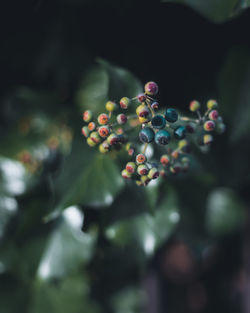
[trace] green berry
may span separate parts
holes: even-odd
[[[124,169],[121,174],[123,178],[128,179],[130,179],[132,175],[133,174],[129,173],[126,169]]]
[[[130,174],[131,172],[131,174],[135,172],[136,168],[136,166],[135,162],[128,162],[126,165],[126,169]]]
[[[120,103],[120,107],[123,109],[127,109],[130,104],[131,100],[127,97],[123,97],[122,99],[121,97]]]
[[[153,141],[155,135],[154,131],[150,128],[148,127],[146,127],[142,129],[139,134],[139,139],[140,137],[141,142],[145,143],[149,143]]]
[[[147,83],[146,83],[144,87],[145,93],[148,95],[153,96],[157,94],[159,89],[157,84],[155,82],[151,81]]]
[[[107,101],[105,105],[106,110],[110,112],[112,112],[116,109],[117,105],[114,101]]]
[[[175,128],[174,133],[175,138],[179,140],[183,139],[184,137],[185,139],[186,132],[186,128],[183,126],[177,126],[179,127]]]
[[[155,135],[155,142],[160,145],[165,145],[169,143],[171,137],[169,132],[166,130],[162,130],[158,131]]]
[[[161,115],[156,115],[152,118],[151,123],[153,127],[153,128],[160,129],[164,128],[166,126],[166,122],[165,118]]]
[[[108,141],[105,141],[99,145],[99,151],[102,153],[106,153],[110,151],[110,145],[106,142]]]
[[[83,126],[85,127],[82,127],[82,133],[85,137],[89,137],[88,136],[90,132],[90,131],[87,126]]]
[[[89,122],[92,118],[93,115],[91,111],[90,110],[86,110],[83,114],[83,119],[85,122]]]
[[[198,101],[194,100],[190,102],[189,107],[190,111],[194,112],[200,109],[200,103]]]
[[[177,121],[178,119],[178,114],[176,110],[172,108],[170,108],[166,110],[165,114],[165,118],[168,122],[173,123]]]
[[[125,124],[127,121],[127,116],[124,114],[122,113],[118,115],[117,118],[117,123],[120,124]]]
[[[155,179],[159,177],[159,172],[157,168],[153,167],[154,168],[151,168],[148,174],[148,177],[151,179]]]
[[[92,147],[96,146],[98,144],[89,137],[87,139],[87,144]]]
[[[137,173],[141,176],[147,175],[148,173],[148,167],[144,164],[140,164],[137,169]]]
[[[207,107],[209,110],[216,109],[218,106],[218,104],[216,100],[209,100],[207,103]]]

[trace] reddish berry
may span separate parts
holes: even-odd
[[[131,100],[127,97],[123,97],[122,99],[121,97],[120,103],[120,107],[123,109],[127,109],[130,104]]]
[[[216,110],[212,110],[209,114],[209,116],[210,120],[214,120],[215,121],[218,119],[219,115],[218,111]]]
[[[127,116],[124,114],[122,113],[117,116],[117,120],[118,124],[125,124],[127,121]]]
[[[126,170],[130,173],[134,173],[136,168],[136,166],[135,162],[128,162],[126,165]]]
[[[107,139],[107,142],[111,145],[117,144],[119,142],[119,138],[118,135],[117,135],[113,133],[109,135]]]
[[[110,145],[105,141],[99,145],[99,151],[102,153],[106,153],[110,151]]]
[[[144,87],[145,93],[148,95],[155,95],[157,94],[159,89],[157,84],[155,82],[151,81],[147,83],[146,83]]]
[[[106,102],[106,103],[105,107],[107,111],[112,112],[116,109],[117,105],[114,101],[110,101]]]
[[[121,174],[122,174],[122,177],[126,179],[130,179],[132,175],[133,174],[129,173],[126,169],[124,169]]]
[[[104,125],[108,124],[109,120],[109,118],[107,114],[103,113],[99,115],[98,118],[98,122],[100,125]]]
[[[142,103],[146,101],[146,95],[143,93],[141,93],[137,95],[137,97],[138,101]]]
[[[98,130],[98,134],[103,138],[105,138],[109,135],[110,131],[108,126],[100,126]]]
[[[135,152],[135,149],[134,148],[130,148],[128,151],[128,155],[131,156],[133,156]]]
[[[83,114],[83,119],[85,122],[89,122],[92,118],[93,115],[91,111],[90,110],[86,110]]]
[[[166,154],[161,156],[160,163],[164,165],[164,166],[169,164],[170,160],[169,156]]]
[[[96,124],[94,122],[90,122],[88,125],[88,129],[91,131],[92,131],[96,128]]]
[[[95,143],[98,144],[100,142],[100,138],[98,133],[97,132],[93,132],[91,133],[89,138]]]
[[[82,127],[82,132],[83,136],[88,137],[88,136],[90,132],[90,131],[87,126],[83,126],[85,127]]]
[[[198,110],[199,110],[200,106],[200,103],[198,101],[194,100],[190,102],[189,107],[190,111],[194,112]]]
[[[144,164],[140,164],[139,166],[138,164],[137,173],[142,176],[149,174],[148,173],[148,167]]]
[[[136,163],[139,164],[144,164],[147,160],[146,156],[143,154],[138,154],[136,157]]]
[[[213,121],[209,120],[205,122],[203,126],[203,127],[205,131],[209,131],[209,132],[214,130],[215,126],[215,123]]]

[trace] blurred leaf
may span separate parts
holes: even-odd
[[[225,235],[230,233],[236,230],[241,227],[244,221],[245,217],[245,210],[244,206],[241,202],[237,195],[233,190],[225,188],[217,188],[210,193],[207,199],[207,219],[206,217],[207,228],[209,232],[214,235]]]
[[[194,0],[163,0],[163,2],[172,2],[182,4],[189,6],[193,9],[200,13],[200,14],[214,22],[218,23],[222,23],[231,18],[236,14],[238,14],[241,10],[245,9],[250,6],[249,0]]]

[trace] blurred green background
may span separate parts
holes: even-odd
[[[250,15],[249,0],[123,1],[99,1],[69,0],[55,1],[34,0],[21,2],[9,1],[1,7],[0,95],[0,313],[184,313],[209,312],[250,313],[250,232],[249,228],[250,132]],[[108,99],[118,100],[123,96],[135,96],[149,79],[156,81],[160,88],[159,100],[162,107],[173,106],[184,113],[188,113],[188,103],[195,98],[205,104],[208,99],[215,98],[227,126],[226,133],[216,137],[209,154],[205,154],[194,148],[193,169],[186,175],[167,179],[144,189],[123,181],[119,175],[124,159],[102,156],[86,145],[81,135],[82,113],[87,107],[99,113]]]

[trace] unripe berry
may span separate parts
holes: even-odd
[[[146,123],[150,121],[150,118],[148,117],[138,117],[138,119],[141,124]]]
[[[215,128],[215,123],[213,121],[209,120],[204,123],[203,127],[205,131],[209,131],[209,132],[214,130]]]
[[[174,131],[174,135],[176,139],[180,140],[184,138],[185,138],[186,132],[186,128],[183,126],[178,126]]]
[[[85,127],[82,127],[82,133],[85,137],[89,137],[88,136],[90,132],[87,126],[83,126]]]
[[[116,109],[117,105],[114,101],[107,101],[105,105],[106,110],[110,112],[112,112]]]
[[[211,144],[213,140],[213,136],[209,134],[205,134],[203,137],[203,141],[205,145],[207,145]]]
[[[190,111],[194,112],[200,109],[200,103],[198,101],[194,100],[190,102],[189,107]]]
[[[141,130],[139,134],[139,137],[141,141],[141,142],[148,143],[152,142],[154,138],[155,135],[154,132],[151,128],[147,127],[146,127],[142,129]]]
[[[166,130],[161,130],[157,132],[155,136],[155,142],[160,145],[164,145],[168,144],[171,137],[169,132]]]
[[[155,179],[159,177],[159,172],[157,168],[153,167],[154,168],[151,168],[148,174],[148,177],[151,179]]]
[[[98,118],[98,122],[100,125],[104,125],[108,124],[109,120],[109,118],[107,114],[105,113],[103,113],[99,115]]]
[[[189,145],[188,141],[184,139],[182,141],[181,139],[178,143],[178,148],[181,149]]]
[[[143,182],[140,180],[136,180],[136,185],[140,187],[141,186],[143,186]]]
[[[107,142],[111,145],[117,144],[119,142],[119,138],[118,135],[117,135],[113,133],[109,135],[107,139]]]
[[[144,117],[144,118],[148,117],[148,116],[150,112],[148,108],[145,104],[143,104],[139,105],[136,109],[136,114],[140,117]]]
[[[89,122],[92,118],[93,115],[91,111],[90,110],[86,110],[83,114],[83,119],[85,122]]]
[[[126,169],[124,169],[121,174],[122,174],[122,177],[126,179],[130,179],[132,175],[133,174],[129,173]]]
[[[109,127],[105,125],[104,126],[100,126],[98,130],[98,134],[103,138],[105,138],[109,135],[110,131]]]
[[[87,139],[87,144],[92,147],[96,146],[96,144],[89,136]]]
[[[170,108],[166,110],[165,114],[165,118],[168,122],[173,123],[177,121],[178,119],[178,114],[175,109],[171,108]]]
[[[160,163],[165,166],[169,164],[170,160],[169,156],[166,154],[164,155],[162,155],[160,159]]]
[[[130,104],[131,100],[127,97],[123,97],[122,99],[121,97],[120,103],[120,107],[123,109],[127,109]]]
[[[128,162],[126,165],[126,169],[130,174],[131,172],[131,174],[135,172],[136,168],[136,166],[135,162]]]
[[[146,162],[147,160],[145,155],[143,154],[138,154],[136,157],[136,163],[138,164],[142,164]]]
[[[128,150],[128,154],[129,156],[133,156],[135,152],[135,149],[133,147]]]
[[[146,99],[146,95],[143,93],[141,93],[137,95],[137,97],[138,101],[142,103],[143,101],[144,103]]]
[[[216,109],[218,106],[218,104],[216,100],[209,100],[207,103],[207,107],[209,110]]]
[[[152,96],[157,94],[159,89],[157,84],[155,82],[151,81],[147,83],[146,83],[144,87],[145,93],[148,95]]]
[[[156,101],[155,101],[151,103],[151,107],[153,110],[157,110],[159,107],[159,103]]]
[[[175,159],[177,159],[179,156],[179,152],[175,150],[171,153],[171,156]]]
[[[151,123],[153,127],[153,128],[160,129],[164,128],[166,126],[166,122],[165,118],[161,115],[156,115],[152,118]]]
[[[98,133],[97,132],[93,132],[91,133],[89,138],[94,142],[97,144],[100,142],[100,138]]]
[[[88,125],[88,129],[91,131],[92,131],[96,128],[96,124],[94,122],[90,122]]]
[[[118,124],[125,124],[127,121],[127,116],[126,115],[122,113],[123,114],[119,114],[117,117],[117,120]]]
[[[150,182],[150,178],[146,175],[144,175],[141,177],[141,181],[144,186],[145,186]]]
[[[102,153],[106,153],[110,151],[110,147],[108,143],[106,141],[102,143],[99,145],[99,151]]]
[[[210,120],[214,120],[215,121],[218,119],[219,115],[218,111],[216,110],[212,110],[209,114],[209,116]]]
[[[137,173],[141,176],[147,175],[148,173],[148,167],[144,164],[140,164],[137,169]]]

